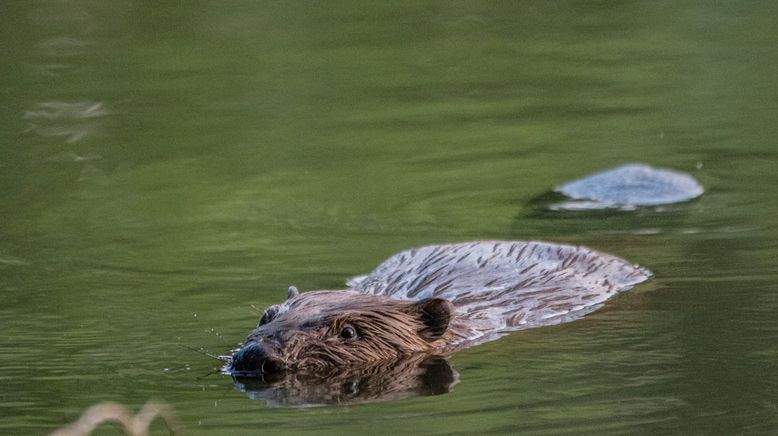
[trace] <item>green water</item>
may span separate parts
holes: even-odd
[[[42,434],[75,419],[88,405],[111,399],[137,409],[152,397],[171,403],[191,434],[499,433],[554,434],[766,434],[778,432],[778,225],[778,51],[778,7],[774,1],[474,2],[193,2],[10,0],[0,8],[0,434]],[[454,355],[450,362],[461,378],[450,394],[378,403],[303,409],[269,408],[234,388],[230,377],[211,373],[218,363],[186,347],[202,347],[216,354],[228,353],[256,323],[255,309],[281,300],[289,283],[305,290],[342,287],[345,278],[367,272],[397,250],[419,245],[473,239],[534,239],[582,244],[646,265],[656,276],[583,320],[557,327],[523,332]],[[539,211],[532,201],[563,181],[634,160],[692,173],[708,190],[700,199],[684,205],[631,212],[557,213]]]

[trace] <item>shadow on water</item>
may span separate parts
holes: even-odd
[[[581,232],[582,228],[587,232],[614,234],[649,235],[670,232],[696,233],[698,229],[688,228],[689,216],[698,204],[696,200],[670,205],[633,207],[629,208],[591,208],[569,209],[563,206],[570,203],[569,199],[560,193],[549,191],[532,198],[524,209],[515,216],[513,227],[511,234],[516,235],[526,233],[528,226],[539,227],[548,233]]]
[[[439,357],[417,356],[405,360],[367,368],[363,367],[340,369],[324,374],[289,373],[268,378],[258,377],[233,377],[235,385],[239,390],[246,392],[251,399],[264,400],[269,407],[307,407],[331,404],[354,404],[403,399],[418,396],[428,396],[448,393],[459,380],[459,375],[449,364],[446,359]]]

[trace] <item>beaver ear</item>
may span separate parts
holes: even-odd
[[[287,299],[287,300],[295,298],[299,296],[300,294],[299,290],[294,286],[289,286],[288,290]]]
[[[411,305],[414,311],[424,326],[419,332],[420,337],[428,341],[433,341],[440,338],[445,334],[454,315],[455,308],[452,303],[444,299],[436,298],[430,298]]]

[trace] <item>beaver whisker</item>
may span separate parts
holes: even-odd
[[[206,356],[224,363],[228,363],[232,360],[232,356],[220,355],[206,351],[203,347],[196,348],[182,344],[177,344],[184,348]]]

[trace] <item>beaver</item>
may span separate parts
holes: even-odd
[[[369,274],[348,280],[346,290],[323,290],[301,293],[292,286],[284,302],[267,308],[255,328],[232,357],[226,368],[232,375],[242,377],[255,375],[268,380],[285,372],[331,374],[344,368],[374,367],[416,355],[444,357],[458,350],[498,338],[510,332],[576,320],[598,308],[609,298],[649,278],[651,274],[647,269],[631,264],[620,258],[583,247],[531,241],[478,241],[472,242],[427,246],[403,251],[390,257]]]

